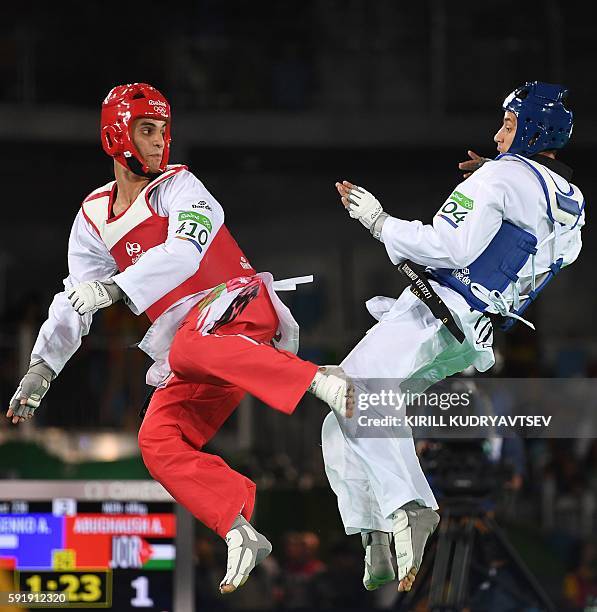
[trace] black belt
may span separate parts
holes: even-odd
[[[413,294],[426,304],[436,319],[441,321],[459,343],[463,343],[465,339],[464,333],[458,326],[452,314],[446,305],[431,286],[423,268],[414,264],[411,261],[407,260],[398,266],[399,271],[407,278],[410,285],[410,289]]]

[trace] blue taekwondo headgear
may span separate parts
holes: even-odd
[[[546,83],[538,81],[529,82],[513,91],[504,101],[503,109],[514,113],[517,117],[517,131],[508,152],[530,157],[542,151],[563,148],[567,143],[572,133],[573,125],[573,113],[566,108],[568,89],[560,85]]]

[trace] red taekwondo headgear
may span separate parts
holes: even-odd
[[[131,128],[133,120],[143,117],[167,121],[164,137],[164,147],[160,167],[160,172],[165,171],[168,161],[171,141],[170,128],[171,113],[169,104],[165,97],[155,88],[145,83],[133,83],[114,87],[109,93],[103,102],[101,116],[101,140],[104,151],[122,165],[136,174],[146,177],[149,173],[148,167],[132,142]]]

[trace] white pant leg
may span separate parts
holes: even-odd
[[[416,300],[410,300],[410,306],[395,317],[384,319],[371,329],[344,360],[341,365],[349,376],[358,379],[367,391],[367,379],[371,380],[371,390],[379,389],[380,382],[384,387],[396,389],[398,384],[426,366],[448,347],[452,341],[439,332],[441,324],[431,315],[427,308]],[[417,500],[432,508],[437,508],[437,503],[420,465],[409,429],[402,428],[399,432],[384,431],[385,437],[372,438],[345,436],[345,442],[362,461],[380,508],[385,517],[389,517],[394,511],[409,501]],[[387,383],[378,379],[387,379]]]
[[[344,437],[345,453],[359,460],[362,468],[366,474],[382,516],[387,518],[400,507],[410,501],[416,500],[433,509],[437,509],[437,503],[420,465],[415,449],[412,437],[358,438]],[[347,497],[352,499],[354,492],[350,490]],[[350,489],[352,483],[348,482],[346,486]]]
[[[370,477],[361,459],[346,442],[342,431],[334,414],[330,412],[324,420],[322,428],[322,447],[326,473],[332,489],[338,497],[338,506],[343,524],[347,535],[358,533],[362,530],[376,530],[392,532],[392,521],[386,518],[380,507],[374,494],[370,482]]]
[[[422,378],[432,383],[465,368],[470,362],[472,351],[466,346],[461,347],[431,314],[428,309],[413,296],[403,295],[393,315],[385,317],[367,333],[341,364],[348,375],[359,380],[359,384],[367,388],[367,379],[371,380],[371,388],[379,387],[380,379],[386,379],[389,387],[393,380],[398,383],[407,378]],[[419,463],[412,438],[402,429],[400,438],[387,431],[385,437],[374,438],[343,436],[345,448],[342,454],[336,447],[334,452],[327,452],[327,446],[331,443],[324,434],[322,441],[327,472],[342,474],[338,462],[355,464],[360,461],[360,473],[366,473],[382,515],[387,518],[394,511],[408,501],[417,500],[434,509],[438,506]],[[353,499],[361,499],[367,490],[364,483],[359,482],[358,491],[353,480],[344,480],[341,484],[343,489],[341,505],[346,506]],[[332,442],[337,448],[338,438],[336,431]],[[341,509],[343,520],[346,512]],[[371,528],[361,524],[361,528]],[[354,418],[359,416],[359,409]]]

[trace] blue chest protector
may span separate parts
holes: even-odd
[[[428,269],[429,275],[439,283],[452,289],[462,295],[472,309],[482,312],[496,312],[507,318],[501,326],[504,331],[508,329],[519,319],[534,328],[532,324],[522,319],[521,315],[559,271],[563,262],[562,258],[553,261],[539,286],[535,286],[535,275],[533,270],[532,287],[524,296],[519,296],[518,274],[530,257],[537,253],[537,238],[531,233],[507,221],[503,221],[500,229],[480,256],[466,268],[458,269]],[[539,165],[517,155],[512,155],[527,165],[539,180],[547,201],[547,214],[554,227],[554,238],[558,235],[562,226],[570,224],[573,228],[580,218],[584,205],[580,207],[576,201],[569,197],[572,192],[565,194],[547,183]],[[508,304],[502,294],[510,285],[515,289],[512,304]]]
[[[488,304],[475,295],[471,289],[471,284],[477,284],[484,287],[489,291],[496,291],[503,292],[511,283],[515,283],[518,279],[518,273],[525,264],[530,256],[536,253],[537,240],[535,236],[511,223],[505,221],[488,246],[479,257],[466,268],[458,269],[440,269],[430,270],[430,276],[441,284],[449,287],[463,296],[472,308],[482,312],[486,310]]]

